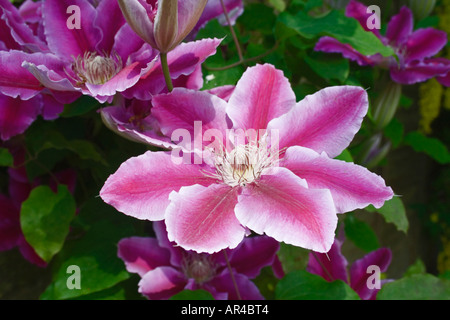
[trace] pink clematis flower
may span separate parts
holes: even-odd
[[[101,0],[96,7],[87,0],[46,0],[41,2],[42,26],[45,37],[47,49],[42,51],[24,52],[16,50],[1,53],[0,60],[10,63],[4,73],[0,74],[0,83],[8,85],[0,87],[0,92],[9,95],[36,95],[44,90],[48,90],[63,97],[69,94],[89,95],[95,98],[101,103],[110,102],[117,93],[122,93],[125,97],[149,100],[152,95],[162,92],[164,81],[159,52],[141,39],[126,22],[116,0]],[[168,59],[171,75],[174,79],[191,73],[209,56],[214,53],[220,43],[220,39],[206,39],[179,46],[168,55]],[[67,8],[73,5],[80,9],[80,28],[69,29]],[[11,79],[24,79],[18,82]]]
[[[246,300],[259,300],[264,299],[255,284],[250,279],[257,277],[262,268],[268,266],[272,267],[275,275],[280,279],[284,275],[280,262],[276,254],[279,248],[278,243],[272,239],[264,236],[248,238],[235,249],[225,251],[227,255],[239,293],[239,297],[233,281],[224,253],[210,255],[197,253],[192,251],[186,251],[176,246],[168,240],[164,223],[155,221],[153,225],[157,238],[134,237],[122,239],[118,245],[118,255],[125,263],[128,272],[137,273],[141,278],[139,285],[139,292],[149,299],[166,299],[183,290],[196,290],[201,289],[209,291],[216,300],[236,299],[240,298]]]
[[[333,38],[327,36],[320,38],[314,49],[320,51],[337,53],[341,53],[344,57],[357,62],[360,66],[379,66],[389,68],[392,80],[398,83],[408,85],[424,81],[435,77],[444,85],[448,85],[448,75],[450,71],[450,60],[443,58],[433,58],[447,43],[447,37],[446,32],[432,28],[420,29],[413,31],[414,24],[413,15],[410,9],[406,7],[402,7],[399,13],[392,17],[387,27],[386,35],[382,36],[377,29],[368,30],[366,24],[371,14],[367,14],[367,7],[363,4],[355,0],[351,0],[346,9],[346,15],[357,19],[362,26],[369,32],[373,32],[384,44],[393,48],[398,58],[398,62],[394,57],[385,58],[378,54],[370,56],[365,56],[360,53],[347,44],[342,43]]]
[[[327,254],[321,253],[314,254],[310,253],[307,268],[308,272],[319,275],[327,281],[341,280],[349,284],[351,288],[355,290],[361,299],[366,300],[375,300],[378,292],[383,284],[392,281],[388,279],[380,280],[380,288],[370,287],[366,283],[373,272],[367,272],[370,266],[377,266],[381,272],[386,272],[391,262],[392,254],[390,249],[386,248],[381,248],[369,253],[362,258],[353,262],[349,269],[347,269],[348,263],[347,259],[341,252],[341,250],[345,237],[342,233],[334,242],[330,250]]]
[[[183,161],[176,157],[180,150],[169,152],[149,152],[126,161],[105,183],[100,193],[103,200],[125,214],[141,219],[154,220],[165,220],[169,239],[187,250],[211,253],[238,246],[250,229],[259,234],[265,233],[279,241],[321,252],[327,252],[332,245],[337,222],[337,214],[364,207],[370,204],[380,208],[394,193],[379,176],[358,165],[333,159],[345,149],[358,131],[368,108],[367,93],[361,87],[345,86],[326,88],[297,103],[289,82],[280,71],[267,64],[249,68],[237,84],[228,102],[209,93],[176,88],[172,93],[154,96],[152,114],[157,118],[162,133],[175,141],[180,139],[180,131],[190,133],[182,139]],[[236,141],[231,134],[239,131],[263,133],[244,141]],[[188,136],[193,137],[194,147],[189,149]],[[196,161],[200,151],[204,161]],[[189,160],[194,156],[194,164],[183,159]],[[268,134],[280,137],[273,140]],[[214,137],[214,151],[210,146]],[[211,137],[212,132],[220,134]]]
[[[40,114],[46,120],[54,120],[63,110],[64,104],[72,102],[79,96],[63,94],[44,88],[36,78],[21,66],[20,59],[26,56],[32,61],[40,60],[45,61],[54,67],[56,60],[42,52],[49,52],[46,44],[36,33],[28,21],[33,21],[36,13],[36,6],[41,4],[27,1],[22,4],[20,8],[16,8],[7,0],[0,0],[0,72],[1,78],[0,83],[0,139],[5,141],[16,135],[23,133]]]

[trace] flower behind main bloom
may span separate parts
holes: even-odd
[[[362,26],[369,32],[373,32],[380,40],[384,44],[393,48],[398,60],[393,57],[384,58],[379,53],[371,56],[366,56],[357,51],[348,44],[342,43],[331,37],[327,36],[320,38],[315,47],[315,50],[333,53],[340,53],[346,58],[355,61],[362,66],[379,66],[389,68],[392,80],[398,83],[408,85],[424,81],[435,77],[444,85],[449,86],[448,79],[450,75],[450,60],[443,58],[433,58],[447,43],[447,37],[445,32],[432,28],[424,28],[413,31],[414,24],[413,15],[410,9],[406,7],[402,7],[399,13],[391,18],[388,24],[385,36],[381,35],[378,30],[367,30],[366,23],[369,16],[365,5],[355,0],[351,0],[346,9],[346,15],[357,19]]]
[[[262,268],[268,266],[272,267],[276,277],[282,278],[284,274],[279,260],[276,254],[280,245],[273,239],[263,236],[247,238],[238,248],[226,251],[226,257],[221,253],[209,255],[184,250],[168,240],[164,222],[153,222],[156,238],[142,237],[123,238],[118,245],[118,256],[124,261],[128,272],[140,274],[139,292],[150,299],[166,299],[179,292],[186,289],[191,290],[203,289],[209,291],[215,299],[264,299],[254,283],[250,279],[257,277]],[[232,276],[225,260],[227,259],[233,271]]]
[[[180,129],[190,132],[195,147],[190,150],[184,140],[183,160],[202,153],[203,161],[199,164],[174,161],[170,152],[149,152],[125,161],[116,172],[108,178],[100,193],[103,200],[125,214],[138,218],[156,221],[165,219],[169,239],[187,250],[211,253],[238,246],[249,229],[259,234],[265,233],[279,241],[320,252],[327,252],[333,243],[338,214],[372,205],[379,208],[393,196],[392,189],[386,186],[382,178],[361,166],[333,159],[348,146],[359,129],[368,108],[367,93],[361,87],[348,86],[328,87],[296,103],[295,95],[283,73],[268,64],[248,68],[237,84],[228,102],[210,93],[179,88],[168,94],[154,96],[152,113],[159,123],[161,133],[172,138],[175,131]],[[274,141],[264,134],[237,142],[228,134],[240,130],[247,132],[260,132],[277,133],[278,139]],[[211,131],[222,133],[223,141],[215,139],[213,153],[206,138]],[[201,133],[194,124],[198,122],[202,122]],[[198,135],[203,137],[203,145],[198,145]]]

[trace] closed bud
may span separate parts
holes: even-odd
[[[429,16],[430,14],[433,10],[435,6],[436,2],[436,0],[408,0],[408,5],[412,11],[414,15],[414,16],[417,20],[421,20]]]
[[[385,127],[392,119],[397,111],[401,96],[402,89],[402,85],[396,82],[390,81],[382,91],[374,103],[373,110],[373,120],[376,125],[376,129],[381,129]]]

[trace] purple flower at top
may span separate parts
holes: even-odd
[[[169,152],[147,152],[124,162],[117,171],[108,178],[100,192],[102,199],[120,211],[135,218],[154,221],[165,220],[169,239],[187,250],[211,253],[238,246],[250,230],[260,234],[264,233],[280,241],[321,252],[327,252],[333,243],[338,214],[365,207],[370,204],[380,207],[394,194],[381,177],[358,165],[333,159],[342,153],[359,130],[368,108],[367,92],[360,87],[346,86],[325,88],[297,103],[289,82],[282,72],[271,65],[265,64],[246,69],[227,101],[208,92],[177,88],[170,93],[153,97],[152,115],[157,119],[161,132],[179,145],[180,149]],[[199,153],[204,157],[196,162]]]
[[[403,6],[397,15],[393,16],[388,24],[385,37],[381,35],[378,30],[368,30],[366,24],[371,14],[367,12],[367,7],[355,0],[351,0],[346,9],[346,15],[357,19],[362,26],[369,32],[373,32],[386,46],[390,46],[394,51],[397,58],[391,57],[386,58],[378,54],[367,56],[363,55],[354,49],[348,44],[344,44],[333,38],[327,36],[320,38],[314,50],[327,52],[341,53],[344,57],[357,62],[360,66],[379,66],[389,68],[392,80],[398,83],[408,85],[424,81],[435,77],[444,85],[449,85],[450,60],[443,58],[433,58],[447,43],[447,36],[444,31],[428,28],[418,29],[413,31],[414,24],[413,15],[410,9]]]
[[[5,63],[0,78],[0,92],[9,96],[20,97],[24,100],[41,92],[45,89],[61,97],[77,94],[90,95],[102,103],[111,102],[115,93],[122,93],[125,97],[149,100],[152,95],[162,92],[164,85],[164,78],[158,51],[142,40],[126,23],[116,0],[101,0],[95,8],[88,0],[43,0],[41,4],[42,25],[47,48],[40,51],[24,52],[20,50],[11,50],[0,53],[0,60]],[[168,55],[169,67],[173,79],[192,73],[207,57],[213,54],[220,43],[219,39],[206,39],[179,46]],[[69,28],[68,23],[70,16],[67,12],[67,7],[74,5],[80,9],[80,28]]]
[[[125,263],[128,272],[137,273],[141,278],[138,291],[149,299],[167,299],[184,289],[193,290],[202,289],[210,292],[216,300],[236,299],[240,298],[246,300],[257,300],[264,299],[256,286],[250,279],[257,277],[263,267],[272,266],[275,276],[282,278],[284,274],[279,260],[276,254],[279,248],[279,244],[271,238],[262,236],[247,238],[240,246],[233,250],[226,250],[226,257],[223,252],[210,255],[184,250],[168,240],[164,222],[153,222],[156,238],[133,237],[122,239],[118,245],[118,255]],[[227,258],[231,267],[233,275],[231,274],[227,264]]]
[[[373,284],[369,278],[372,274],[373,270],[367,268],[374,266],[378,267],[380,272],[386,272],[391,262],[392,254],[389,248],[381,248],[369,253],[362,258],[357,260],[347,270],[348,262],[341,250],[345,237],[343,232],[337,237],[328,253],[309,253],[309,259],[307,267],[307,271],[311,273],[316,274],[328,281],[341,280],[349,284],[352,289],[356,291],[360,298],[364,300],[374,300],[377,293],[383,284],[392,280],[380,280],[380,288],[372,287]],[[370,282],[370,286],[367,285],[368,279]]]

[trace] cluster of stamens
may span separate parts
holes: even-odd
[[[200,254],[192,252],[186,255],[183,260],[183,272],[187,278],[194,279],[197,284],[201,284],[213,278],[216,272],[216,267],[209,255],[204,254]]]
[[[121,71],[123,67],[122,60],[118,54],[112,54],[108,57],[101,56],[96,53],[87,52],[82,56],[78,56],[73,63],[72,68],[76,76],[75,80],[78,86],[80,86],[86,83],[97,85],[105,84],[108,81]]]
[[[277,148],[268,146],[266,135],[258,141],[252,141],[246,144],[237,144],[229,153],[224,147],[217,150],[213,150],[212,153],[214,160],[215,173],[208,176],[215,178],[232,187],[241,186],[245,186],[259,180],[264,169],[276,166],[279,158],[280,152]]]

